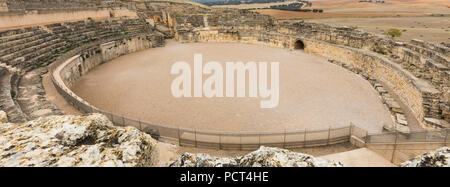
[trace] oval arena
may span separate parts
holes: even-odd
[[[187,3],[162,1],[127,4],[114,4],[91,6],[82,16],[75,13],[48,10],[34,16],[45,18],[46,22],[22,17],[21,22],[12,22],[18,16],[24,16],[22,11],[1,18],[0,51],[1,110],[6,112],[11,122],[20,122],[44,116],[65,114],[64,106],[52,102],[42,85],[42,77],[49,72],[52,83],[67,102],[83,113],[102,112],[118,126],[134,126],[158,138],[177,142],[181,145],[201,146],[217,148],[241,148],[246,144],[250,150],[261,145],[271,145],[287,147],[328,145],[351,141],[352,136],[365,143],[370,140],[369,135],[381,135],[400,132],[405,138],[412,132],[448,128],[450,119],[449,66],[450,51],[448,45],[416,40],[408,42],[396,42],[390,37],[372,34],[357,29],[291,20],[277,20],[272,17],[245,10],[208,8]],[[194,53],[202,53],[205,61],[217,61],[221,63],[228,61],[280,61],[280,89],[279,106],[268,109],[259,108],[260,98],[174,98],[169,87],[176,76],[169,73],[172,64],[178,61],[186,61],[192,66]],[[84,4],[74,2],[73,8],[86,8]]]
[[[306,54],[301,51],[292,51],[257,45],[230,43],[198,43],[190,44],[171,41],[166,43],[165,47],[145,50],[122,56],[99,66],[80,78],[72,88],[76,94],[94,106],[120,115],[127,116],[154,124],[165,124],[170,126],[195,129],[199,131],[208,130],[231,132],[267,132],[305,130],[320,130],[327,129],[331,126],[335,128],[349,126],[350,123],[360,124],[374,133],[381,132],[383,124],[392,124],[389,112],[383,105],[377,93],[367,81],[351,72],[330,63],[325,59]],[[271,108],[260,108],[260,101],[266,99],[248,97],[248,80],[246,84],[247,96],[242,98],[234,97],[190,98],[184,97],[176,98],[172,95],[170,86],[176,75],[170,74],[171,66],[177,61],[187,61],[193,69],[193,53],[202,53],[204,64],[209,61],[216,61],[220,63],[240,61],[245,62],[276,61],[280,62],[280,93],[278,106]],[[204,75],[203,82],[208,77]]]

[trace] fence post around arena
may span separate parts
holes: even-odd
[[[283,144],[283,148],[286,148],[286,128],[284,131]]]

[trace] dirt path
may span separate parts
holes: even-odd
[[[392,163],[376,153],[366,148],[359,148],[361,149],[357,149],[349,151],[338,153],[323,156],[320,158],[328,159],[326,160],[338,161],[342,162],[345,167],[393,167],[397,166],[393,164]]]
[[[412,112],[407,105],[406,105],[402,102],[401,101],[398,95],[390,88],[385,84],[381,82],[379,83],[383,85],[383,86],[393,98],[400,106],[408,123],[408,125],[410,128],[410,130],[415,132],[420,131],[424,131],[424,130]]]
[[[446,17],[434,16],[406,17],[397,17],[375,18],[339,18],[317,19],[307,20],[311,22],[316,22],[323,23],[334,26],[343,26],[356,27],[365,31],[380,34],[384,34],[388,29],[393,28],[399,29],[403,34],[395,40],[404,41],[409,41],[412,39],[419,39],[437,43],[444,42],[450,42],[450,9]]]

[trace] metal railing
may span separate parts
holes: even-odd
[[[431,130],[412,132],[408,133],[392,132],[380,134],[369,135],[365,137],[366,144],[390,144],[413,143],[450,143],[450,129],[448,128],[446,129]]]

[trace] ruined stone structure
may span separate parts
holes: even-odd
[[[408,132],[409,128],[404,116],[405,111],[399,105],[403,104],[423,128],[439,128],[450,127],[450,75],[449,66],[450,50],[448,46],[417,40],[406,43],[396,42],[391,38],[344,27],[331,27],[326,25],[299,21],[284,21],[246,10],[208,8],[188,3],[165,1],[135,2],[109,1],[51,1],[41,4],[39,0],[27,1],[0,1],[0,18],[17,14],[25,15],[38,12],[40,16],[62,11],[93,10],[102,10],[109,13],[105,18],[103,14],[95,19],[82,17],[78,20],[43,23],[24,27],[19,23],[16,28],[1,29],[0,34],[0,109],[6,112],[9,122],[21,122],[43,116],[62,113],[52,103],[46,100],[40,77],[47,72],[48,65],[56,61],[64,61],[72,58],[73,63],[61,75],[68,89],[76,79],[97,65],[122,55],[146,48],[163,46],[164,38],[174,38],[181,42],[237,42],[257,44],[294,50],[301,50],[327,58],[332,62],[362,76],[370,82],[379,93],[396,122],[396,126],[385,129]],[[124,9],[126,13],[114,12],[119,9]]]

